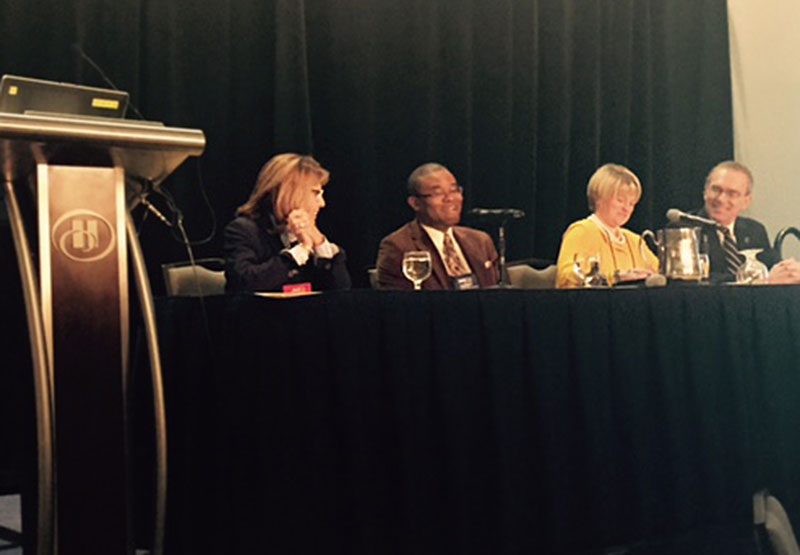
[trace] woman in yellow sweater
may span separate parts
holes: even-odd
[[[558,258],[557,288],[580,287],[584,284],[574,269],[577,260],[586,271],[586,261],[592,258],[599,260],[599,272],[611,283],[642,279],[658,271],[658,260],[643,243],[640,236],[622,227],[628,222],[642,194],[641,182],[631,170],[619,164],[605,164],[595,171],[588,183],[587,192],[589,207],[593,212],[589,217],[572,223],[564,234]]]

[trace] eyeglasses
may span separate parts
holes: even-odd
[[[742,197],[746,194],[734,189],[725,189],[718,185],[710,185],[708,188],[709,193],[714,197],[723,196],[727,196],[731,200],[737,200]]]
[[[421,198],[426,198],[443,199],[451,195],[461,195],[463,192],[463,186],[457,186],[446,191],[439,190],[433,193],[425,194],[419,193],[415,193],[414,196]]]

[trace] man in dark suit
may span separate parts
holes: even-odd
[[[742,212],[749,207],[752,199],[753,178],[749,169],[742,164],[732,161],[725,161],[718,164],[710,171],[706,179],[704,190],[704,208],[693,213],[700,216],[712,219],[728,231],[707,227],[703,229],[702,241],[709,255],[712,278],[717,281],[731,281],[735,279],[735,272],[731,263],[726,262],[725,241],[725,234],[730,231],[736,249],[740,251],[748,249],[763,249],[756,257],[770,268],[769,283],[800,283],[800,264],[793,259],[780,260],[780,254],[771,247],[766,229],[763,224],[751,218],[741,216]]]
[[[451,172],[445,167],[436,163],[427,163],[414,170],[408,178],[408,203],[416,215],[415,219],[381,240],[376,266],[379,286],[388,289],[412,289],[412,283],[402,274],[402,261],[404,252],[426,250],[432,254],[432,275],[421,285],[424,290],[443,290],[472,287],[489,287],[497,284],[499,276],[497,264],[498,256],[491,237],[484,232],[456,225],[460,222],[463,200],[462,189]]]

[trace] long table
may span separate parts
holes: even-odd
[[[578,552],[672,536],[714,524],[749,533],[751,494],[767,485],[791,508],[800,504],[800,287],[682,287],[632,290],[417,292],[352,291],[289,299],[234,296],[159,299],[157,306],[165,373],[169,439],[168,547],[175,553],[505,554]]]

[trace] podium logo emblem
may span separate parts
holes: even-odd
[[[113,250],[116,245],[116,234],[113,227],[109,221],[97,212],[83,209],[68,211],[60,217],[53,226],[51,236],[54,247],[66,257],[76,262],[92,262],[100,260],[108,256]]]

